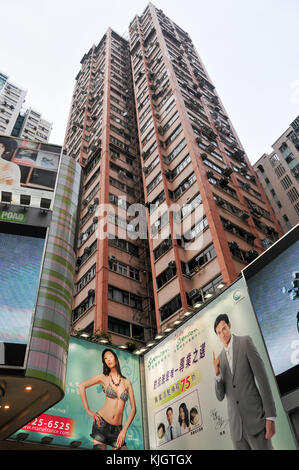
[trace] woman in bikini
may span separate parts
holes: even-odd
[[[122,375],[118,359],[114,351],[110,349],[105,349],[102,354],[103,372],[79,384],[78,388],[83,405],[88,415],[93,418],[93,424],[91,436],[93,439],[94,450],[105,450],[107,445],[111,446],[114,450],[118,449],[127,450],[125,439],[126,433],[136,414],[136,407],[133,389],[131,382]],[[99,411],[95,412],[91,411],[89,407],[86,395],[86,389],[94,385],[102,385],[106,397],[104,406]],[[123,412],[128,398],[132,409],[125,424],[122,428]]]

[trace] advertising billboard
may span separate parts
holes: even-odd
[[[23,235],[18,234],[13,231],[13,225],[0,222],[0,367],[8,367],[15,366],[23,367],[25,358],[26,349],[30,335],[32,320],[35,307],[37,291],[38,290],[41,266],[44,251],[45,235],[42,230],[36,229],[35,233],[25,235],[25,229]]]
[[[150,448],[154,450],[190,450],[195,449],[206,450],[238,449],[248,445],[243,442],[242,429],[248,429],[248,434],[261,435],[264,443],[266,416],[275,427],[276,431],[271,440],[267,439],[266,445],[275,449],[295,449],[296,445],[285,413],[282,406],[276,384],[244,280],[240,279],[204,308],[144,356],[144,362],[148,415]],[[220,319],[223,314],[228,316],[231,342],[231,362],[226,356],[223,344],[228,324],[222,319],[215,329],[215,321]],[[250,443],[251,448],[260,448],[256,442]]]
[[[82,449],[93,449],[94,445],[102,443],[110,451],[119,439],[123,438],[122,444],[130,450],[140,450],[144,449],[143,438],[142,412],[140,382],[139,357],[125,351],[74,337],[70,337],[66,382],[65,396],[61,401],[25,426],[19,432],[28,434],[26,441],[39,442],[44,438],[48,438],[51,445],[78,447]],[[113,372],[113,357],[119,364],[119,374],[109,376],[109,370]],[[104,360],[108,366],[108,375],[104,375],[103,352]],[[94,427],[94,418],[101,421]],[[84,394],[87,400],[84,407]],[[10,438],[17,438],[17,433]]]
[[[12,198],[10,202],[14,204],[20,204],[20,196],[32,196],[31,205],[35,205],[39,207],[41,198],[52,200],[60,159],[61,147],[44,143],[35,142],[28,140],[16,138],[0,135],[0,192],[12,192]]]
[[[294,230],[281,239],[262,256],[257,263],[253,263],[244,273],[251,299],[266,346],[281,395],[285,395],[299,390],[299,243],[298,239],[299,225]]]

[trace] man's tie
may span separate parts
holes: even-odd
[[[171,425],[170,430],[170,435],[172,441],[173,439],[173,428]]]

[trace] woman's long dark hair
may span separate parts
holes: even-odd
[[[103,372],[104,375],[108,376],[110,372],[110,369],[105,362],[104,357],[105,353],[108,352],[112,353],[115,359],[116,365],[116,369],[121,378],[127,378],[122,375],[120,368],[120,366],[118,358],[116,354],[112,349],[106,348],[102,353]]]
[[[187,407],[185,403],[182,403],[179,408],[182,408],[184,412],[186,426],[189,426],[189,416]],[[183,422],[180,416],[180,415],[179,413],[179,418],[178,420],[180,425],[182,425],[182,421]]]

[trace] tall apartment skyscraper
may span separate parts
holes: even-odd
[[[74,308],[74,325],[76,329],[87,328],[93,322],[97,326],[121,333],[121,321],[135,327],[132,308],[141,308],[138,326],[151,326],[150,281],[151,277],[157,329],[161,331],[215,294],[224,286],[234,282],[243,268],[281,235],[281,229],[213,84],[188,34],[150,2],[141,16],[136,16],[129,26],[129,44],[109,29],[98,46],[93,46],[81,61],[82,67],[77,76],[65,142],[67,149],[84,166],[79,261]],[[125,208],[123,197],[130,203],[145,201],[148,233],[148,240],[132,242],[128,237],[95,241],[93,233],[102,219],[100,215],[93,220],[95,205],[109,202]],[[117,223],[128,227],[129,221],[109,217],[109,224]],[[148,244],[150,265],[147,265],[146,244]],[[140,248],[138,244],[142,245],[144,256],[140,256]],[[148,310],[143,309],[147,298]]]
[[[272,146],[273,150],[270,154],[264,154],[254,165],[256,172],[266,194],[280,223],[284,233],[287,232],[299,222],[299,115],[275,142]]]
[[[146,341],[152,336],[155,325],[153,313],[152,295],[150,289],[150,266],[147,260],[147,240],[134,240],[134,231],[127,213],[127,207],[137,202],[143,203],[143,190],[138,145],[133,93],[133,85],[131,73],[129,43],[109,28],[98,45],[91,48],[81,61],[82,67],[77,75],[65,141],[68,152],[83,165],[82,200],[79,228],[78,249],[73,317],[74,328],[86,331],[99,330],[109,330],[113,335],[113,342],[117,344],[124,343],[124,338],[133,338]],[[107,236],[101,237],[99,233],[103,224],[105,218],[105,232]]]

